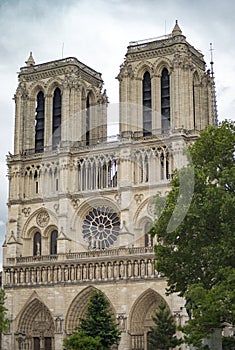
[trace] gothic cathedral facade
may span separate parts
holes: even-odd
[[[155,269],[154,240],[146,233],[155,219],[154,197],[158,194],[164,196],[168,193],[173,170],[182,167],[186,162],[184,150],[208,124],[216,124],[216,114],[213,78],[206,67],[203,55],[187,42],[177,22],[172,33],[163,37],[129,44],[124,62],[117,77],[119,81],[119,133],[117,138],[110,140],[107,136],[107,117],[110,108],[106,94],[102,89],[103,83],[101,74],[72,57],[36,65],[31,55],[19,73],[19,82],[15,97],[15,117],[14,154],[8,156],[9,193],[7,234],[3,249],[3,285],[7,295],[6,304],[11,322],[9,330],[3,337],[2,349],[47,350],[63,350],[63,338],[71,334],[85,312],[88,299],[94,289],[102,290],[109,301],[121,331],[121,339],[118,348],[122,350],[148,350],[147,338],[152,322],[152,316],[161,301],[165,301],[178,323],[187,319],[183,300],[176,295],[165,295],[166,281]]]

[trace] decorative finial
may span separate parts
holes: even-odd
[[[182,32],[178,24],[178,20],[177,19],[174,27],[172,33],[173,36],[182,35]]]
[[[213,65],[214,67],[213,56],[213,50],[214,50],[211,42],[210,44],[210,49],[211,59],[210,63],[211,69],[211,75],[213,79],[214,77],[214,72]]]
[[[25,62],[27,66],[27,67],[31,67],[35,65],[35,63],[34,59],[32,55],[32,53],[31,51],[28,59],[29,60],[25,61]]]

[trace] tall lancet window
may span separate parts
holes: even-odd
[[[162,133],[165,133],[169,131],[170,127],[170,80],[168,71],[165,67],[162,72],[161,81],[161,115],[162,129]]]
[[[38,256],[41,255],[41,236],[40,232],[36,232],[34,235],[33,242],[33,254],[34,256]]]
[[[44,95],[42,91],[40,91],[37,96],[36,108],[35,121],[35,152],[42,152],[44,148],[44,128],[45,112],[45,108]]]
[[[61,139],[61,92],[59,88],[56,88],[54,92],[53,101],[53,111],[52,130],[52,144],[53,148],[57,148],[55,147],[60,143]]]
[[[199,119],[200,111],[200,84],[199,77],[197,73],[195,73],[193,77],[193,128],[196,129],[200,129],[200,117]]]
[[[89,145],[90,143],[90,94],[88,94],[86,102],[86,145]]]
[[[152,113],[151,106],[152,108],[151,93],[151,80],[149,72],[145,72],[144,76],[143,77],[142,89],[143,93],[143,136],[147,136],[152,134]]]
[[[57,230],[53,230],[51,233],[50,251],[50,254],[53,255],[57,254],[57,244],[58,232]]]

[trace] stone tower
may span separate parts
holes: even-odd
[[[216,122],[216,114],[214,108],[213,80],[206,69],[202,54],[189,44],[176,23],[172,33],[160,38],[130,43],[118,76],[120,84],[120,131],[118,139],[109,143],[107,139],[107,119],[108,103],[106,93],[102,91],[103,82],[100,74],[72,57],[36,65],[31,53],[25,67],[20,69],[18,86],[15,97],[15,121],[14,154],[8,156],[9,193],[7,234],[3,250],[3,284],[7,294],[6,306],[12,321],[9,331],[3,338],[3,349],[63,350],[62,342],[64,337],[71,334],[85,312],[88,299],[94,289],[102,290],[109,301],[122,333],[119,350],[148,350],[147,339],[152,321],[151,317],[163,299],[179,322],[185,321],[184,301],[175,295],[165,296],[166,281],[155,270],[154,242],[147,232],[155,217],[153,200],[156,193],[164,196],[168,193],[173,170],[182,166],[186,161],[183,151],[188,144],[193,142],[203,128]]]

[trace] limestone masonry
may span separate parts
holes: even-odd
[[[63,350],[62,342],[64,337],[71,334],[86,310],[87,301],[94,288],[103,291],[108,299],[121,331],[120,350],[148,350],[147,339],[152,321],[152,317],[161,301],[165,301],[178,323],[187,321],[183,300],[175,295],[165,296],[166,280],[155,270],[154,240],[146,233],[155,219],[154,196],[158,194],[165,196],[169,191],[173,170],[186,164],[185,147],[193,142],[201,130],[210,124],[216,124],[216,109],[213,78],[206,68],[202,53],[189,44],[176,21],[172,34],[160,38],[130,43],[118,76],[120,91],[119,116],[119,136],[113,140],[107,139],[107,117],[109,106],[101,74],[72,57],[36,65],[32,53],[19,74],[19,82],[15,96],[15,119],[14,154],[8,156],[9,193],[7,234],[3,249],[3,283],[7,298],[6,303],[12,323],[7,334],[3,336],[3,349],[46,350]]]

